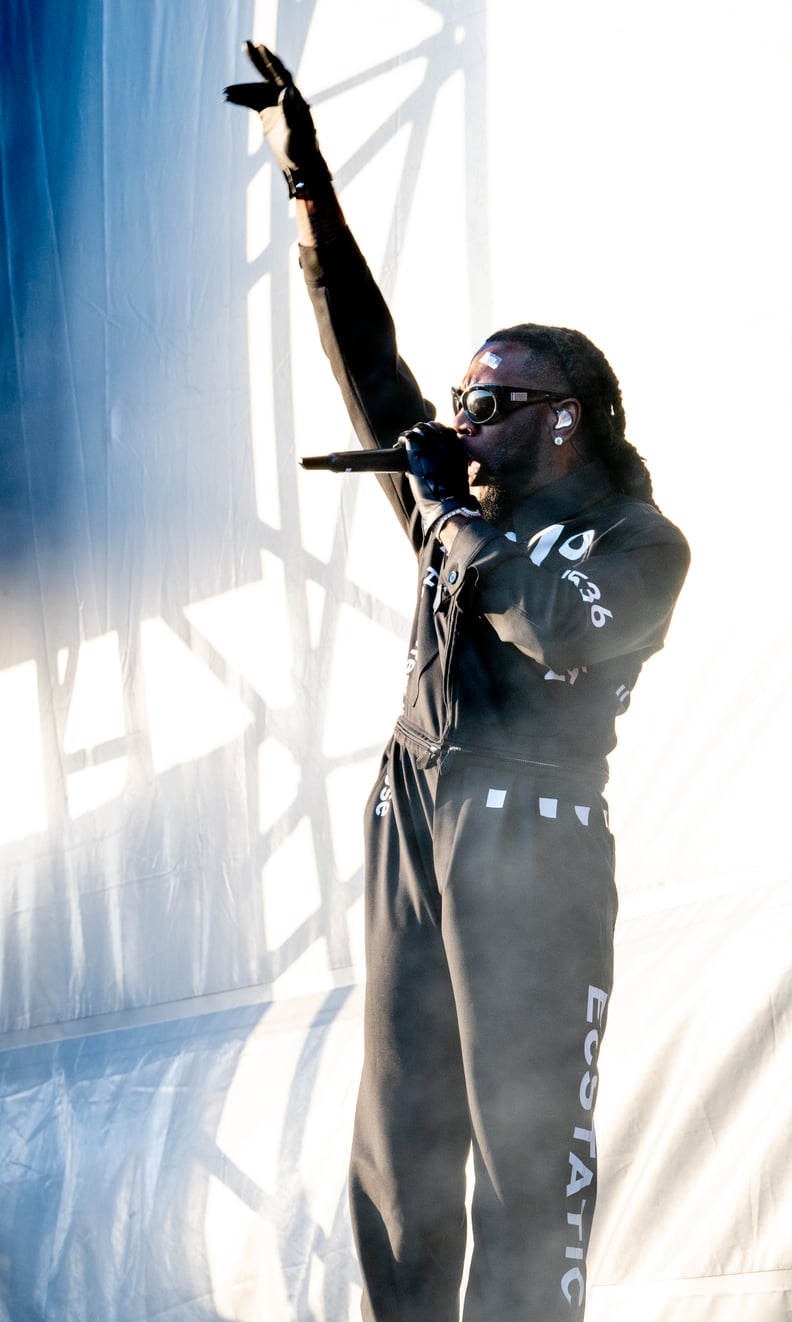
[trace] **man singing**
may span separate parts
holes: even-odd
[[[406,470],[379,479],[418,557],[418,594],[403,707],[366,809],[366,993],[364,1058],[350,1169],[351,1214],[363,1280],[365,1322],[458,1322],[466,1237],[465,1168],[471,1144],[474,1158],[473,1249],[463,1322],[581,1322],[585,1302],[585,1260],[596,1193],[595,1107],[598,1050],[606,1024],[617,901],[604,788],[616,717],[626,709],[644,660],[661,647],[689,562],[686,540],[654,505],[649,472],[627,439],[619,383],[602,353],[577,330],[528,324],[497,330],[476,352],[453,393],[453,426],[441,426],[398,353],[391,316],[342,215],[307,105],[280,60],[265,47],[246,46],[261,80],[225,89],[228,100],[256,109],[296,204],[302,266],[323,343],[361,445],[370,449],[404,445]]]

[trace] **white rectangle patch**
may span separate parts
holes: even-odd
[[[539,797],[539,812],[542,817],[555,819],[557,816],[558,799],[554,798],[545,798]]]
[[[502,360],[500,356],[491,351],[486,351],[480,355],[479,360],[483,365],[496,369],[500,365]]]
[[[580,822],[585,826],[589,826],[590,807],[588,806],[575,805],[575,812]]]
[[[502,789],[490,788],[487,797],[486,806],[494,808],[502,808],[506,797],[507,791]]]

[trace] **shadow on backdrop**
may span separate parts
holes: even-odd
[[[335,753],[321,742],[339,692],[327,679],[351,611],[406,647],[405,614],[347,579],[346,560],[360,487],[345,487],[327,555],[305,545],[306,510],[297,477],[290,298],[292,223],[279,179],[272,182],[266,246],[251,257],[246,198],[266,162],[263,146],[247,146],[248,123],[220,100],[256,18],[251,0],[226,6],[177,0],[138,6],[22,0],[0,11],[3,355],[0,561],[4,621],[0,659],[0,849],[3,944],[0,977],[0,1182],[0,1313],[19,1322],[56,1318],[218,1318],[259,1289],[289,1317],[344,1317],[355,1285],[342,1170],[327,1162],[328,1133],[344,1160],[358,1065],[358,996],[348,985],[360,960],[350,914],[361,898],[360,865],[341,860],[333,776],[356,787],[349,812],[356,829],[364,798],[356,789],[381,747],[374,733]],[[451,0],[426,5],[435,33],[311,97],[316,110],[405,63],[424,69],[418,84],[335,172],[340,187],[353,181],[408,124],[409,138],[385,242],[382,284],[391,293],[401,228],[410,215],[435,102],[448,77],[464,74],[466,207],[472,209],[485,176],[483,7],[460,23]],[[275,44],[296,68],[308,40],[316,4],[282,5]],[[487,246],[468,257],[471,296],[482,321],[488,318]],[[236,1162],[229,1114],[249,1146],[261,1132],[262,1153]],[[268,319],[250,316],[262,280],[269,288]],[[268,396],[269,430],[254,419],[256,392]],[[274,1265],[271,1280],[249,1281],[256,1260]],[[220,1247],[230,1224],[240,1231],[235,1249]]]

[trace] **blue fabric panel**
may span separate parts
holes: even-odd
[[[222,1284],[212,1278],[205,1219],[211,1181],[221,1182],[273,1229],[279,1257],[268,1269],[280,1269],[294,1293],[294,1316],[304,1316],[305,1263],[317,1253],[326,1265],[327,1318],[346,1318],[346,1299],[356,1276],[344,1196],[333,1237],[318,1235],[307,1208],[305,1180],[312,1177],[298,1161],[307,1115],[322,1102],[315,1095],[316,1075],[334,1024],[356,1035],[358,1012],[347,988],[316,1001],[305,1000],[285,1020],[279,1007],[255,1006],[0,1053],[0,1314],[4,1322],[139,1322],[162,1317],[183,1322],[220,1322],[212,1294]],[[287,1124],[274,1140],[280,1154],[278,1195],[274,1198],[222,1151],[217,1130],[246,1044],[273,1017],[276,1034],[294,1037],[296,1068],[286,1079],[266,1068],[267,1048],[258,1080],[260,1126],[271,1128],[285,1109]]]

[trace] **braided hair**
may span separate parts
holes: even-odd
[[[654,505],[651,476],[643,459],[625,436],[626,421],[619,382],[604,354],[582,333],[571,329],[526,323],[494,332],[485,343],[514,343],[528,348],[555,374],[560,370],[572,396],[579,400],[583,408],[586,437],[596,456],[605,466],[617,490]]]

